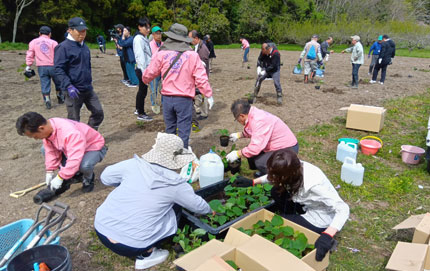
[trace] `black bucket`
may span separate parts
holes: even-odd
[[[8,265],[7,271],[16,271],[33,270],[33,266],[35,262],[40,263],[44,262],[52,271],[72,271],[72,263],[70,255],[68,251],[65,247],[58,245],[41,245],[43,246],[38,246],[23,252],[14,257]]]

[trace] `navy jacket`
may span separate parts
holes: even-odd
[[[118,44],[122,47],[123,54],[125,61],[131,63],[135,62],[135,58],[133,48],[133,44],[134,36],[131,36],[123,40],[122,39],[118,40]]]
[[[89,48],[84,44],[82,45],[75,41],[67,39],[56,46],[54,54],[54,70],[55,74],[61,83],[61,89],[66,90],[68,86],[73,85],[80,91],[93,91],[91,71],[91,57]]]
[[[97,38],[97,41],[99,45],[103,45],[106,44],[106,41],[103,36],[99,35]]]
[[[394,58],[395,56],[395,44],[391,39],[386,41],[381,44],[381,49],[378,60],[379,59],[382,59],[382,65],[387,65],[391,63],[391,58]]]

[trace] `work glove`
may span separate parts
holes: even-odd
[[[382,63],[382,59],[378,59],[378,63],[381,64]]]
[[[56,174],[52,171],[47,171],[46,173],[46,177],[45,181],[48,188],[49,187],[51,182],[55,175]]]
[[[27,65],[25,69],[26,72],[31,72],[31,66],[29,66]]]
[[[257,76],[259,76],[262,70],[262,67],[258,66],[257,67]]]
[[[67,88],[68,93],[70,97],[70,98],[75,99],[79,98],[79,95],[80,93],[78,89],[72,85],[69,85]]]
[[[229,153],[226,157],[226,159],[229,161],[227,162],[231,162],[231,163],[239,159],[240,158],[238,154],[238,151],[233,151]]]
[[[52,190],[56,190],[60,188],[62,186],[63,180],[58,174],[50,183],[50,189]]]
[[[260,76],[264,76],[266,73],[265,69],[264,71],[263,69],[260,73]]]
[[[207,99],[209,107],[209,110],[211,110],[214,104],[214,100],[212,96],[208,98]]]
[[[329,54],[327,54],[325,58],[326,63],[329,59]]]
[[[316,240],[315,244],[316,252],[316,261],[322,261],[327,253],[332,247],[335,243],[335,240],[328,234],[324,232],[320,235],[320,237]]]
[[[298,63],[299,65],[302,61],[302,58],[299,58]]]
[[[229,137],[230,141],[235,142],[241,137],[241,132],[236,132],[238,133],[233,133],[229,135]]]
[[[232,186],[237,187],[247,187],[254,186],[254,181],[245,177],[239,176],[238,175]]]
[[[321,60],[322,61],[318,61],[317,63],[319,67],[323,65],[323,61]]]

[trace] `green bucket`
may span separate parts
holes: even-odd
[[[359,141],[358,139],[350,138],[342,138],[338,139],[339,144],[340,142],[351,143],[356,144],[358,146]]]

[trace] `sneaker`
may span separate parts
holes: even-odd
[[[139,115],[137,108],[134,113],[134,115]]]
[[[201,116],[201,114],[198,118],[197,116],[197,120],[204,120],[208,118],[208,116]]]
[[[87,193],[92,192],[94,188],[94,183],[95,175],[94,172],[90,180],[84,179],[83,181],[82,192]]]
[[[144,121],[152,121],[153,119],[153,118],[145,114],[141,114],[137,116],[137,120]]]
[[[64,97],[60,96],[57,96],[58,105],[59,104],[63,104],[64,102]]]
[[[136,258],[135,265],[135,269],[141,270],[142,269],[146,269],[159,264],[163,262],[167,259],[169,255],[169,251],[167,250],[160,249],[154,248],[150,256],[145,257],[141,256],[137,256]]]
[[[50,101],[46,101],[45,104],[45,105],[48,110],[52,108],[51,102]]]
[[[379,82],[379,84],[384,85],[384,82]]]
[[[195,132],[199,132],[201,130],[198,124],[192,123],[192,131]]]
[[[370,80],[369,83],[372,84],[376,83],[376,81],[372,80]]]
[[[126,80],[123,79],[119,81],[124,84],[128,82],[128,80]]]
[[[130,84],[127,84],[127,87],[134,88],[135,88],[139,85]]]
[[[358,85],[354,85],[350,87],[353,89],[358,89]]]

